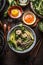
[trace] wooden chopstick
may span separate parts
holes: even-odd
[[[33,61],[36,57],[39,51],[42,41],[40,39],[37,43],[35,48],[34,49],[34,50],[36,50],[34,53],[32,58],[31,59],[33,60],[30,60],[30,65],[33,65],[32,61],[33,63]],[[36,49],[35,49],[38,45],[37,51]],[[31,52],[31,54],[32,54],[32,53]]]
[[[41,46],[42,41],[39,40],[38,43],[39,44],[36,52],[34,57],[36,57],[38,53]]]
[[[30,55],[32,55],[36,48],[37,47],[38,47],[39,44],[40,46],[39,42],[40,44],[40,39],[39,39],[32,51],[31,50]],[[37,50],[38,50],[39,49],[37,49]]]

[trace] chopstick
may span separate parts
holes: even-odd
[[[31,56],[32,54],[36,48],[37,46],[38,48],[39,42],[40,44],[40,39],[39,39],[32,51],[30,53]],[[38,50],[39,49],[37,49],[37,50]]]
[[[39,51],[42,41],[39,39],[34,49],[35,50],[37,50],[35,52],[33,51],[34,52],[33,56],[30,60],[30,64],[33,65],[33,61],[36,57]],[[38,48],[36,49],[35,48],[38,46]],[[32,54],[32,53],[31,52],[31,54]]]
[[[4,38],[6,42],[7,31],[6,33],[7,28],[7,24],[6,23],[3,25],[4,31]]]
[[[38,43],[39,43],[37,50],[37,52],[36,52],[34,57],[36,57],[41,46],[41,41],[39,39]]]

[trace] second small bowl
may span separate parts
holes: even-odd
[[[36,18],[35,14],[30,11],[26,11],[23,16],[22,19],[23,22],[28,25],[32,25],[36,22]]]

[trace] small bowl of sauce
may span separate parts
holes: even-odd
[[[36,21],[36,16],[34,15],[35,14],[30,11],[26,11],[28,12],[25,12],[22,19],[25,24],[29,25],[33,25]]]

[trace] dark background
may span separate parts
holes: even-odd
[[[21,54],[23,55],[19,54],[18,54],[12,51],[7,44],[7,39],[5,42],[5,48],[2,50],[4,50],[4,54],[3,52],[2,55],[0,57],[0,65],[43,65],[43,33],[39,31],[38,26],[34,27],[33,29],[33,27],[31,28],[35,31],[37,39],[36,45],[39,39],[40,40],[41,39],[41,41],[40,41],[41,43],[40,49],[39,50],[35,58],[32,57],[35,55],[34,52],[37,52],[37,50],[35,50],[40,46],[36,47],[36,49],[35,48],[33,53],[34,54],[30,55],[31,52],[30,52],[26,54]],[[5,18],[3,18],[3,15],[0,19],[1,21],[2,19],[2,23],[6,23],[8,26],[8,24],[11,25],[11,27],[15,26],[17,24],[22,23],[21,18],[17,20],[12,20],[12,19],[8,17],[7,19]],[[24,8],[23,7],[24,12],[26,10],[30,10],[29,5]],[[9,32],[7,31],[6,31],[7,33]],[[6,4],[6,6],[7,6],[7,5]],[[9,23],[10,23],[11,24],[9,24]],[[23,24],[24,24],[24,23],[23,22]],[[33,50],[32,49],[32,51],[33,51]],[[40,43],[39,43],[39,44],[40,44]]]

